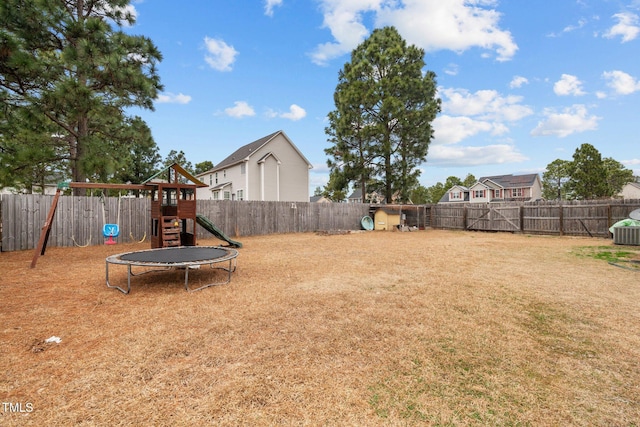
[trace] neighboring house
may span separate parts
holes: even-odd
[[[57,184],[45,184],[44,192],[42,192],[42,188],[40,186],[36,186],[32,187],[32,193],[35,194],[54,195],[56,192]],[[17,191],[16,189],[9,187],[0,188],[0,194],[27,194],[26,190]]]
[[[439,203],[452,203],[469,202],[469,188],[461,185],[455,185],[446,192],[440,200]]]
[[[468,188],[459,185],[455,185],[446,192],[438,203],[446,203],[450,204],[461,203],[479,203],[513,201],[529,201],[541,199],[542,193],[542,185],[538,174],[514,175],[504,175],[485,177],[480,178],[475,184]]]
[[[347,202],[350,203],[363,203],[362,196],[362,191],[359,189],[355,189],[347,198]]]
[[[333,202],[329,199],[321,195],[317,196],[311,196],[309,201],[313,203],[331,203]]]
[[[363,202],[361,189],[355,189],[352,194],[348,196],[347,201],[349,203],[362,203],[381,204],[385,203],[385,196],[375,191],[366,194],[366,200]]]
[[[197,189],[197,199],[230,200],[243,200],[305,202],[309,202],[309,169],[313,168],[310,163],[283,131],[278,131],[241,147],[219,163],[212,169],[196,176],[209,187]]]
[[[640,199],[640,182],[631,182],[624,185],[619,195],[624,199]]]

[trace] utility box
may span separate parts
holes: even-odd
[[[614,244],[625,245],[640,245],[640,226],[620,226],[618,227],[614,227],[613,234]]]

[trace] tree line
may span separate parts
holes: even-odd
[[[20,191],[43,190],[45,185],[66,180],[131,183],[139,183],[153,175],[162,167],[177,161],[191,171],[197,173],[214,167],[211,162],[203,162],[193,167],[186,161],[184,152],[172,150],[163,161],[149,128],[140,117],[127,113],[133,108],[153,110],[153,101],[163,88],[156,67],[162,59],[161,53],[151,40],[144,36],[127,34],[121,28],[133,25],[135,18],[128,10],[129,0],[91,0],[45,1],[3,0],[0,4],[0,187],[11,187]]]
[[[591,200],[615,197],[627,183],[637,181],[639,177],[634,177],[632,170],[626,168],[619,162],[612,158],[602,158],[601,154],[593,145],[585,143],[576,149],[573,155],[573,160],[565,160],[557,159],[548,164],[542,175],[542,197],[547,200]],[[453,176],[448,177],[444,183],[438,182],[431,187],[418,186],[411,191],[411,199],[413,203],[420,204],[438,203],[447,191],[455,185],[460,185],[468,188],[477,182],[473,174],[469,174],[463,179]]]
[[[603,158],[601,154],[593,145],[586,143],[576,149],[571,160],[565,160],[557,159],[548,164],[542,178],[543,192],[543,198],[550,200],[584,200],[610,198],[619,194],[625,184],[636,180],[632,170],[626,168],[619,162],[612,158]]]

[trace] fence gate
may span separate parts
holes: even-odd
[[[471,230],[494,231],[521,231],[521,206],[499,206],[485,205],[483,206],[468,206],[466,209],[466,229]]]

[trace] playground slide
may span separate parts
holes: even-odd
[[[218,228],[205,216],[200,214],[196,214],[196,222],[219,239],[225,241],[230,245],[237,248],[242,248],[242,243],[235,241],[231,239],[227,236]]]

